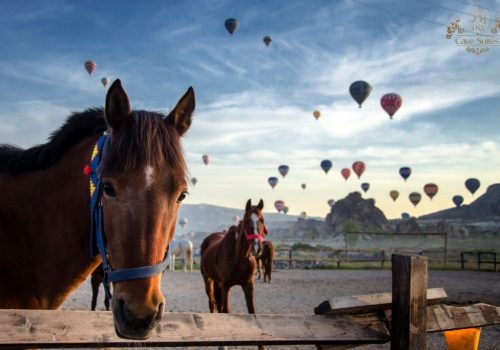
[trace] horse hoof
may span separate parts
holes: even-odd
[[[226,346],[220,346],[219,345],[218,350],[228,350],[228,347]]]

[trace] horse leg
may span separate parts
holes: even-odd
[[[108,294],[107,296],[105,292],[105,298],[104,302],[106,310],[107,311],[111,310],[110,309],[110,300],[108,296]]]
[[[216,302],[214,295],[214,281],[210,279],[206,278],[205,279],[205,288],[209,303],[209,309],[212,314],[215,310]]]
[[[174,253],[172,253],[170,257],[170,271],[175,271],[175,262],[176,258]]]
[[[260,264],[261,266],[260,262],[261,260],[262,259],[258,258],[256,260],[257,265],[256,263],[257,267],[258,277],[259,281],[261,278],[261,271]]]
[[[252,280],[251,280],[246,283],[246,284],[242,285],[242,288],[244,293],[248,311],[250,314],[254,314],[255,312],[254,297],[254,284]]]
[[[187,263],[188,265],[187,257],[187,253],[184,253],[183,260],[183,272],[186,272],[187,270]]]
[[[99,272],[98,271],[94,271],[91,276],[92,295],[91,308],[92,311],[95,311],[97,302],[97,299],[99,291],[99,287],[102,281],[102,279]]]
[[[192,272],[193,268],[193,264],[192,249],[189,249],[187,252],[187,261],[189,264],[189,271]]]
[[[227,284],[223,282],[221,286],[221,291],[220,289],[221,297],[222,311],[219,312],[228,313],[230,312],[229,301],[229,292],[231,287]]]

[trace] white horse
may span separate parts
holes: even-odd
[[[191,241],[186,239],[176,240],[178,239],[173,239],[170,244],[169,251],[168,250],[169,258],[169,263],[170,271],[175,271],[175,261],[177,256],[183,259],[183,271],[185,272],[189,264],[189,271],[192,272],[193,266],[193,245]]]

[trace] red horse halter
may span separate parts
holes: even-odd
[[[259,234],[248,234],[244,223],[242,223],[242,233],[245,233],[246,237],[246,238],[248,241],[256,239],[260,241],[258,242],[263,242],[265,239],[265,235],[269,234],[265,225],[263,225],[263,235]]]

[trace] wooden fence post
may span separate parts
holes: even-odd
[[[391,350],[427,350],[427,344],[426,337],[427,331],[426,323],[427,299],[427,257],[423,256],[414,256],[392,255],[392,309]]]

